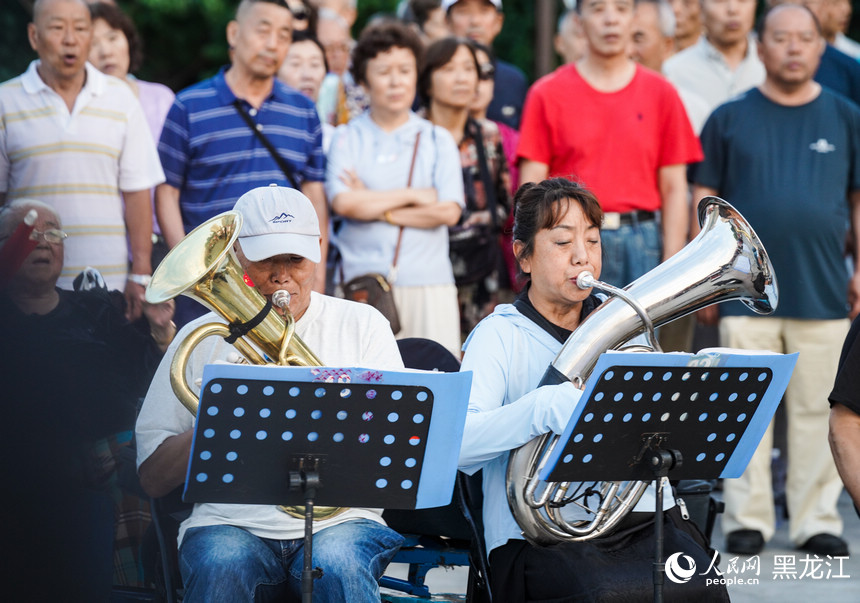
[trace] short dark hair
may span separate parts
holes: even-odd
[[[549,229],[557,225],[568,209],[571,203],[579,203],[587,220],[599,228],[603,220],[603,211],[595,195],[590,191],[579,184],[566,178],[556,177],[537,183],[526,183],[519,188],[514,198],[514,215],[513,238],[523,244],[516,258],[518,262],[531,256],[534,251],[535,238],[539,230]]]
[[[141,39],[130,17],[123,12],[117,5],[105,2],[97,2],[89,5],[92,22],[102,18],[112,29],[121,30],[127,40],[129,55],[129,73],[133,73],[139,69],[143,60],[143,51]]]
[[[425,24],[434,10],[441,9],[441,0],[408,0],[407,8],[412,21],[423,31]]]
[[[291,44],[309,41],[313,43],[318,47],[322,54],[325,67],[327,73],[329,72],[329,68],[325,53],[325,50],[321,43],[313,33],[308,30],[294,30]]]
[[[811,17],[814,23],[817,33],[823,38],[823,31],[821,25],[814,12],[806,6],[802,4],[795,4],[776,4],[768,7],[757,21],[755,29],[758,41],[762,40],[766,28],[768,16],[777,9],[789,6],[794,6],[805,10]]]
[[[469,51],[475,64],[476,72],[480,73],[480,66],[478,62],[473,43],[468,38],[449,36],[432,42],[426,49],[423,67],[420,72],[417,84],[419,97],[425,105],[429,105],[430,101],[433,73],[448,63],[460,47],[466,47]]]
[[[415,57],[417,70],[420,72],[423,62],[423,46],[420,39],[413,29],[397,21],[387,20],[365,28],[351,54],[352,63],[350,72],[355,82],[359,84],[366,84],[367,63],[381,54],[395,48],[404,48],[410,50]]]

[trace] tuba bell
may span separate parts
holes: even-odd
[[[295,321],[288,307],[288,295],[282,297],[280,305],[284,310],[284,317],[270,310],[259,320],[268,303],[256,288],[244,283],[244,272],[233,248],[242,226],[242,216],[238,212],[228,211],[207,220],[192,231],[166,255],[154,273],[146,291],[146,301],[153,304],[163,303],[181,294],[196,300],[226,320],[228,324],[213,322],[199,326],[177,345],[170,371],[171,385],[178,399],[193,415],[197,414],[199,399],[187,382],[186,369],[191,354],[200,341],[211,336],[221,336],[232,343],[248,363],[258,365],[322,366],[322,362],[295,333]],[[326,519],[347,510],[337,507],[314,507],[314,520]],[[304,507],[278,507],[294,517],[304,518]],[[256,320],[260,321],[242,336],[236,336],[235,328]]]
[[[725,201],[716,197],[706,197],[698,204],[698,218],[702,230],[683,250],[621,290],[591,313],[569,337],[551,365],[540,385],[570,380],[582,390],[601,353],[611,349],[651,352],[659,349],[653,334],[653,329],[715,303],[738,299],[758,314],[772,314],[778,302],[778,289],[773,268],[761,241],[740,213]],[[549,432],[511,452],[506,475],[506,487],[509,506],[527,541],[539,546],[568,541],[583,541],[608,535],[634,507],[648,486],[647,482],[627,482],[559,483],[542,481],[537,476],[560,438]],[[651,346],[624,347],[625,342],[645,332],[651,336]],[[563,516],[563,508],[572,505],[587,518],[568,519]],[[593,281],[580,285],[602,287]]]

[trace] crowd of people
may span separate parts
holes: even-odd
[[[15,263],[0,279],[0,306],[4,311],[17,422],[3,442],[13,475],[13,511],[36,522],[50,511],[32,504],[30,475],[43,473],[37,493],[62,482],[70,508],[101,509],[69,530],[46,520],[40,538],[72,542],[85,529],[108,534],[109,546],[69,545],[70,573],[82,554],[92,555],[93,581],[80,581],[81,600],[102,600],[104,585],[146,586],[141,548],[149,502],[120,484],[129,449],[136,448],[140,483],[148,496],[163,496],[184,483],[194,419],[171,391],[168,369],[177,342],[213,315],[189,297],[152,306],[143,295],[156,266],[188,233],[217,214],[234,209],[245,218],[236,249],[247,282],[268,298],[286,288],[299,335],[329,364],[401,369],[395,336],[379,312],[341,299],[345,285],[366,274],[380,274],[397,307],[400,338],[425,337],[441,344],[475,374],[461,457],[463,471],[483,470],[485,533],[493,586],[516,600],[590,593],[591,584],[557,567],[577,566],[591,553],[574,545],[549,554],[523,541],[504,498],[504,468],[510,451],[541,433],[562,431],[578,397],[572,385],[537,387],[541,373],[568,336],[603,298],[574,284],[584,269],[612,285],[624,287],[676,253],[698,233],[695,206],[704,196],[722,196],[744,214],[763,241],[779,278],[780,303],[772,316],[755,316],[737,303],[722,304],[667,326],[659,334],[664,349],[692,351],[695,322],[718,327],[723,346],[800,354],[785,400],[788,430],[787,508],[793,545],[819,555],[848,555],[836,502],[844,483],[859,504],[860,422],[856,391],[857,344],[849,322],[860,313],[860,64],[860,45],[845,36],[852,10],[847,0],[628,0],[580,0],[565,5],[554,44],[563,64],[530,85],[521,69],[495,56],[494,41],[505,25],[502,0],[403,0],[396,15],[377,16],[357,32],[355,0],[240,0],[225,33],[226,64],[213,76],[179,91],[135,77],[145,60],[136,26],[114,1],[36,0],[27,35],[37,57],[22,75],[0,85],[0,250]],[[197,505],[180,532],[180,562],[188,600],[232,600],[259,587],[299,595],[301,520],[258,506]],[[377,581],[401,542],[375,509],[356,509],[314,527],[326,535],[313,550],[328,570],[317,585],[326,600],[379,600]],[[742,478],[724,481],[726,551],[757,555],[773,535],[776,522],[770,465],[773,438],[769,430]],[[227,357],[227,344],[213,343],[192,357],[191,374]],[[684,535],[670,532],[679,549],[702,557]],[[50,438],[51,444],[29,455],[28,437]],[[24,554],[18,578],[38,584]],[[46,408],[55,418],[42,428]]]

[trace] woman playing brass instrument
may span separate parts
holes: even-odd
[[[614,534],[589,542],[568,542],[545,548],[526,543],[506,501],[506,472],[510,451],[547,432],[562,433],[582,393],[570,382],[538,387],[541,377],[573,330],[603,301],[591,289],[582,290],[575,281],[584,270],[599,278],[601,268],[601,207],[591,192],[565,179],[557,178],[521,186],[515,198],[514,255],[528,283],[513,305],[501,305],[475,328],[466,341],[462,370],[473,370],[471,394],[460,458],[460,469],[470,474],[483,468],[483,518],[494,601],[545,601],[616,600],[648,600],[652,589],[653,529],[645,529],[653,523],[654,497],[647,492],[630,516]],[[666,556],[680,551],[692,558],[699,569],[689,582],[680,585],[667,580],[664,587],[666,600],[688,600],[711,597],[726,599],[724,587],[703,587],[711,560],[706,551],[689,536],[666,521],[664,549]]]

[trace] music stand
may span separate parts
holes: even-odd
[[[607,353],[600,357],[587,383],[581,399],[557,445],[539,475],[540,479],[555,482],[619,481],[655,481],[657,496],[655,509],[663,509],[663,479],[671,473],[672,479],[709,479],[739,477],[744,471],[770,422],[789,381],[797,355],[760,354],[724,350],[707,354]],[[663,572],[663,513],[655,512],[654,601],[662,601]]]
[[[453,491],[471,381],[471,373],[442,373],[419,371],[382,371],[358,368],[307,367],[276,367],[219,364],[206,366],[183,498],[189,502],[256,504],[305,506],[305,566],[302,579],[303,600],[312,601],[313,578],[322,574],[311,566],[313,505],[406,509],[427,508],[449,504]]]

